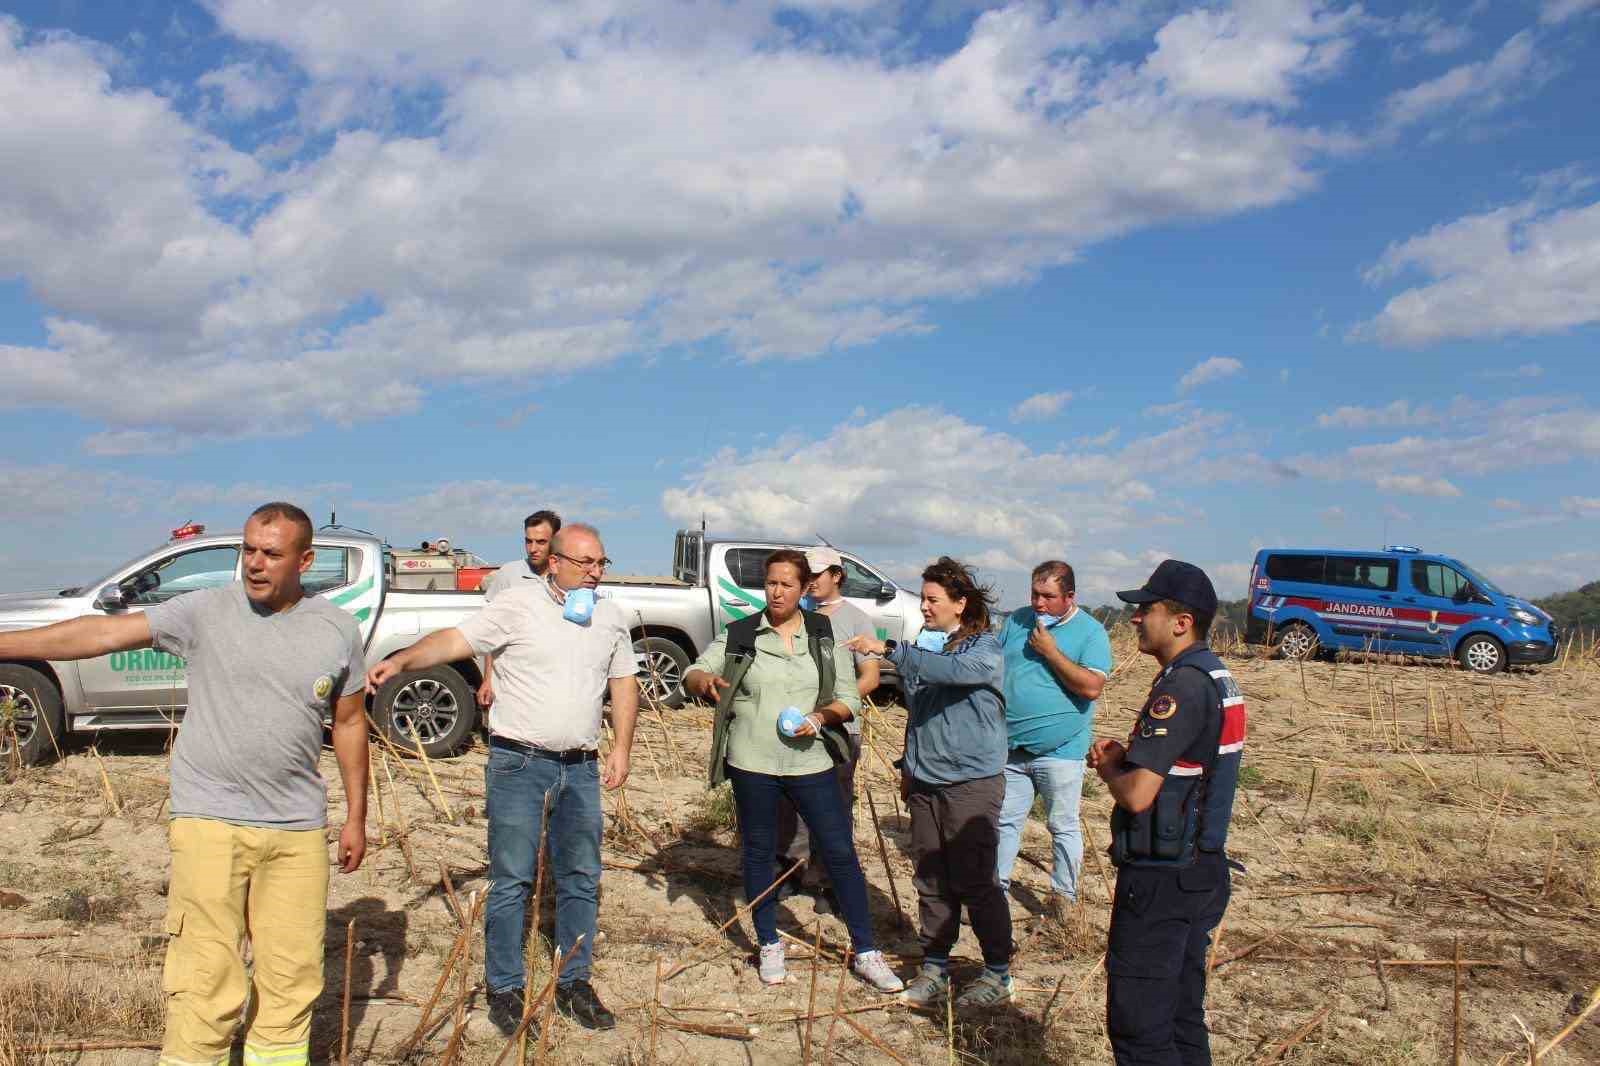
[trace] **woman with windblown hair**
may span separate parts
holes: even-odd
[[[921,603],[925,626],[914,645],[859,636],[848,643],[850,650],[884,655],[899,671],[909,711],[900,785],[910,809],[924,959],[920,970],[901,997],[912,1006],[932,1007],[949,994],[948,962],[959,932],[963,905],[982,950],[985,970],[955,1001],[958,1008],[985,1008],[1011,1000],[1013,985],[1008,971],[1012,945],[1009,905],[997,878],[995,865],[1008,743],[1003,696],[1003,652],[989,625],[993,592],[979,585],[971,570],[950,557],[942,557],[924,571]]]

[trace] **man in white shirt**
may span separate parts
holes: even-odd
[[[491,884],[485,916],[485,961],[490,1020],[508,1037],[522,1019],[524,996],[523,925],[536,865],[543,805],[549,799],[549,861],[556,888],[556,941],[564,960],[556,991],[556,1007],[587,1028],[610,1029],[616,1024],[590,985],[590,960],[597,927],[602,825],[600,786],[615,790],[626,781],[638,702],[637,669],[626,614],[610,600],[594,600],[594,592],[609,561],[594,526],[573,523],[557,533],[550,548],[550,564],[542,580],[519,582],[458,627],[436,632],[369,671],[373,691],[391,675],[493,652],[499,685],[489,714],[490,752],[485,771]],[[615,743],[604,761],[598,757],[603,702],[609,692]]]

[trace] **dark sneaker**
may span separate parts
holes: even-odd
[[[615,1028],[617,1019],[604,1006],[588,981],[576,981],[569,985],[557,987],[555,997],[556,1008],[564,1015],[588,1029],[607,1030]]]
[[[509,1038],[516,1030],[521,1021],[524,1010],[524,994],[522,989],[516,988],[494,993],[488,995],[488,1017],[491,1023],[505,1036]],[[530,1022],[526,1032],[530,1035],[537,1035],[538,1030],[536,1022]]]

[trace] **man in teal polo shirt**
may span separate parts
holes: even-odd
[[[1036,791],[1042,798],[1053,845],[1052,885],[1056,908],[1076,901],[1082,853],[1079,807],[1086,754],[1092,735],[1094,708],[1113,663],[1105,627],[1075,604],[1075,575],[1068,563],[1053,559],[1037,566],[1031,574],[1031,606],[1011,613],[1000,635],[1005,662],[1004,689],[1010,749],[1005,774],[1005,795],[1000,817],[997,873],[1003,889],[1009,890],[1010,877]]]

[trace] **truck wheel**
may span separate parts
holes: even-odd
[[[390,741],[402,751],[413,751],[419,740],[429,758],[449,757],[459,751],[477,725],[477,709],[474,692],[464,677],[449,666],[437,666],[428,669],[397,674],[379,687],[374,704],[375,719],[385,731]]]
[[[31,668],[9,664],[0,665],[0,768],[9,767],[15,759],[28,766],[39,764],[63,744],[63,707],[61,697],[54,684],[47,676]]]
[[[1296,621],[1286,625],[1281,632],[1279,650],[1283,658],[1294,661],[1313,659],[1318,651],[1319,643],[1315,630],[1305,623]]]
[[[1465,639],[1457,649],[1456,656],[1462,666],[1474,673],[1490,674],[1502,671],[1506,665],[1506,656],[1503,646],[1495,638],[1482,634],[1474,634]]]
[[[692,660],[675,641],[660,637],[646,637],[634,642],[634,650],[641,660],[639,677],[642,702],[647,706],[653,703],[669,708],[678,708],[687,700],[682,681]]]

